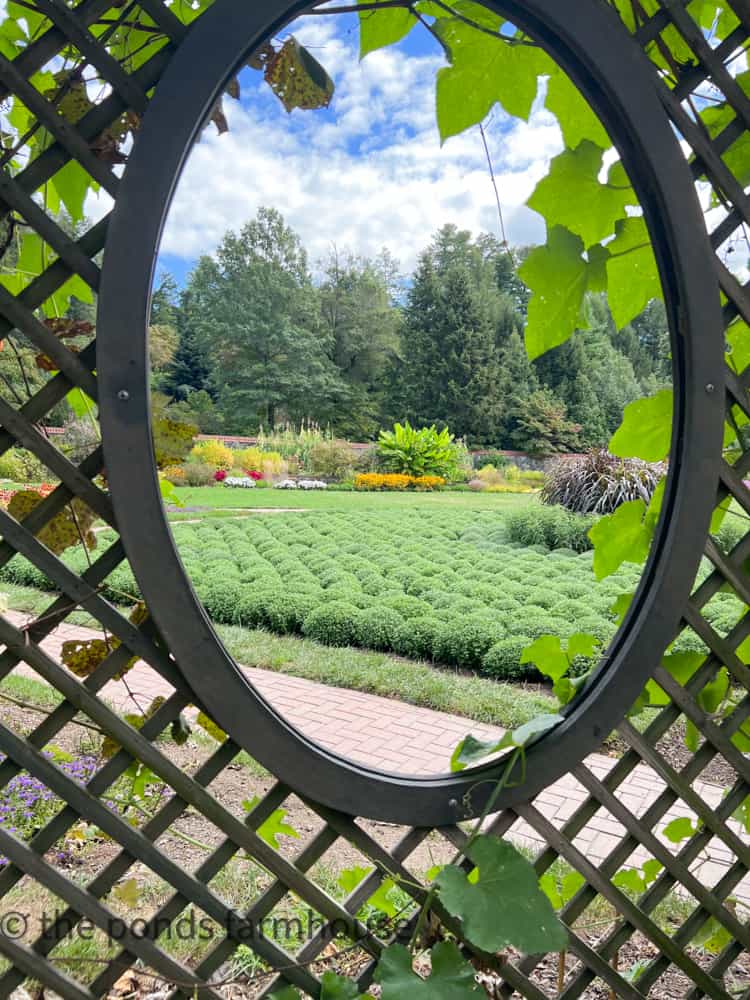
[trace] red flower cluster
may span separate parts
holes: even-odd
[[[256,482],[263,479],[263,474],[257,471],[253,470],[246,470],[246,474],[252,479]]]
[[[215,481],[220,482],[225,481],[227,474],[226,470],[222,469],[218,469],[214,474]]]

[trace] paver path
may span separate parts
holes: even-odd
[[[501,735],[503,729],[472,722],[462,717],[414,706],[374,695],[342,689],[262,669],[242,668],[259,693],[304,734],[343,756],[386,770],[419,776],[447,771],[450,754],[458,741],[470,731],[482,738]],[[159,695],[169,696],[172,686],[141,660],[127,673],[127,682],[111,680],[102,690],[102,696],[120,711],[134,711],[133,698],[143,710]],[[588,796],[584,786],[570,773],[546,789],[535,799],[535,806],[559,829]],[[602,862],[623,836],[623,825],[602,807],[574,840],[575,845],[595,865]],[[639,764],[617,791],[617,799],[636,816],[641,816],[664,790],[664,782],[648,767]],[[690,867],[705,885],[714,885],[733,863],[735,857],[716,837]],[[101,634],[88,629],[63,623],[42,643],[43,648],[58,660],[62,642],[69,639],[85,639]],[[716,785],[694,780],[692,789],[714,809],[720,803],[725,789]],[[671,844],[660,833],[671,820],[682,816],[695,817],[681,800],[665,816],[657,831],[660,840],[674,853],[681,847]],[[586,760],[587,767],[602,781],[616,762],[614,758],[592,753]],[[530,844],[543,843],[538,833],[520,820],[513,826],[512,837]],[[750,875],[733,893],[750,906]],[[650,856],[640,848],[627,861],[626,866],[638,866]],[[9,611],[6,616],[20,627],[33,616]],[[738,824],[731,825],[747,844],[749,839]],[[25,665],[16,669],[35,677],[33,670]]]

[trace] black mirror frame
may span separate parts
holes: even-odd
[[[190,30],[158,85],[131,153],[109,227],[98,306],[98,350],[99,402],[107,473],[121,536],[149,610],[190,686],[225,732],[296,792],[350,815],[419,826],[445,825],[481,812],[501,768],[494,764],[459,774],[425,778],[387,774],[341,758],[299,733],[254,689],[220,642],[185,574],[163,508],[151,440],[147,324],[156,252],[171,199],[192,143],[229,79],[263,40],[312,6],[295,0],[218,0]],[[653,68],[612,10],[595,0],[483,0],[488,5],[531,34],[568,73],[605,124],[618,149],[642,205],[658,262],[670,323],[675,393],[671,458],[660,522],[643,577],[625,620],[594,679],[557,727],[528,748],[524,785],[506,789],[495,804],[498,809],[529,800],[596,749],[635,700],[675,634],[695,577],[716,496],[724,416],[723,330],[715,263],[689,169],[659,98]]]

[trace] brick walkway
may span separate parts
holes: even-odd
[[[503,733],[498,727],[474,723],[465,718],[406,704],[374,695],[337,688],[275,672],[242,667],[254,687],[300,731],[343,756],[389,771],[423,776],[447,770],[452,749],[469,731],[484,739]],[[143,710],[159,695],[169,696],[171,686],[141,660],[127,675],[127,682],[110,680],[101,693],[119,711],[134,711],[133,698]],[[557,827],[561,827],[587,797],[586,789],[570,773],[538,795],[534,805]],[[624,834],[621,823],[602,807],[573,842],[593,863],[601,863]],[[650,768],[640,764],[620,787],[616,797],[636,816],[642,816],[666,786]],[[735,857],[716,837],[690,867],[705,885],[714,885],[733,863]],[[41,644],[58,661],[62,642],[69,639],[86,639],[100,634],[89,629],[63,624]],[[694,780],[692,789],[714,809],[720,802],[725,790],[716,785]],[[612,758],[594,753],[585,760],[590,770],[602,781],[616,761]],[[513,826],[512,836],[533,846],[543,842],[536,831],[520,821]],[[677,817],[696,818],[684,803],[678,802],[665,816],[656,834]],[[750,875],[733,894],[750,905]],[[638,866],[650,857],[641,848],[628,859],[627,866]],[[7,618],[22,626],[31,616],[9,611]],[[674,853],[680,849],[660,835],[659,839]],[[741,825],[732,823],[734,830],[749,842]],[[29,676],[35,676],[31,667],[16,668]]]

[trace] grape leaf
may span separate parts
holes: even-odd
[[[223,743],[227,739],[226,735],[214,721],[208,717],[202,710],[197,716],[196,721],[199,726],[219,743]]]
[[[603,516],[589,531],[589,537],[594,545],[593,569],[597,579],[601,580],[615,572],[624,561],[640,563],[647,557],[652,536],[644,522],[646,507],[644,500],[635,500],[622,503],[612,514]]]
[[[567,945],[567,932],[557,919],[548,898],[540,888],[534,867],[512,844],[491,835],[482,835],[476,839],[467,852],[467,856],[478,868],[479,874],[475,883],[470,882],[462,869],[454,865],[447,865],[435,880],[440,900],[451,914],[461,919],[464,934],[469,941],[485,951],[493,953],[510,945],[528,954],[563,950]],[[498,908],[498,899],[502,899],[503,906]]]
[[[555,910],[560,910],[570,901],[585,883],[585,878],[579,873],[575,871],[568,872],[561,880],[552,872],[548,871],[541,876],[539,880],[540,889],[544,892]]]
[[[617,887],[633,893],[641,893],[644,889],[643,879],[641,873],[636,869],[622,869],[615,874],[612,878],[612,884]]]
[[[88,549],[93,550],[97,544],[96,534],[91,530],[97,515],[80,498],[75,498],[41,528],[36,534],[39,541],[58,556],[68,548],[81,543]],[[17,491],[9,502],[7,510],[17,520],[22,521],[45,499],[36,489]]]
[[[370,53],[381,48],[398,42],[405,37],[418,22],[413,13],[406,8],[398,8],[394,7],[381,10],[364,10],[359,13],[360,39],[360,60]],[[372,0],[367,0],[370,5]],[[364,0],[359,0],[361,4]]]
[[[96,413],[96,405],[90,397],[78,387],[75,387],[68,392],[65,398],[77,418],[81,419]]]
[[[351,893],[374,869],[355,866],[353,868],[341,870],[337,878],[337,883],[347,895]]]
[[[383,880],[379,887],[368,900],[368,904],[388,917],[396,917],[398,913],[398,908],[392,899],[390,895],[396,884],[393,879],[389,878]]]
[[[687,817],[679,817],[667,824],[663,831],[663,835],[671,842],[676,844],[693,836],[696,832],[693,822]]]
[[[608,278],[606,265],[609,258],[609,251],[606,247],[599,244],[595,244],[587,249],[586,254],[589,265],[588,282],[587,291],[592,292],[607,292],[608,286]]]
[[[570,664],[568,656],[562,649],[560,637],[545,635],[540,637],[522,651],[519,663],[534,663],[538,670],[547,676],[554,682],[558,680],[568,671]]]
[[[562,716],[554,713],[545,713],[536,716],[516,729],[512,731],[512,744],[517,747],[524,747],[563,721]]]
[[[615,223],[625,216],[625,206],[636,202],[634,192],[627,186],[600,182],[599,177],[602,167],[603,149],[585,139],[574,150],[566,149],[551,161],[549,172],[539,183],[527,202],[528,207],[541,214],[549,227],[560,225],[581,238],[585,247],[594,245],[614,233]]]
[[[732,940],[732,935],[719,921],[712,917],[705,923],[692,940],[691,943],[703,949],[711,954],[719,954]]]
[[[566,147],[574,149],[585,139],[604,149],[610,148],[612,143],[603,125],[581,92],[561,68],[554,64],[547,84],[545,107],[556,117],[561,130]]]
[[[673,400],[673,390],[665,389],[652,396],[636,400],[628,404],[625,408],[622,421],[609,442],[609,449],[612,454],[624,458],[636,457],[648,462],[656,462],[664,460],[668,456],[671,443]]]
[[[750,796],[747,796],[737,809],[732,814],[732,818],[743,825],[746,833],[750,833]]]
[[[361,994],[355,982],[340,976],[331,971],[326,971],[321,978],[321,987],[320,1000],[372,1000],[371,994]]]
[[[553,686],[553,692],[562,706],[566,705],[575,698],[587,683],[591,674],[591,670],[586,672],[575,677],[566,676],[557,681]]]
[[[277,838],[284,836],[299,838],[299,832],[284,821],[287,814],[285,809],[278,808],[257,828],[256,832],[267,844],[277,850],[281,847]],[[252,796],[254,798],[242,801],[242,808],[249,813],[256,807],[261,800],[259,796]]]
[[[178,507],[184,507],[185,503],[177,493],[174,484],[168,480],[164,479],[159,479],[160,493],[162,498],[165,502]]]
[[[493,106],[499,102],[509,115],[528,120],[538,87],[538,75],[546,70],[549,60],[541,50],[512,44],[510,40],[499,35],[496,39],[454,18],[436,21],[436,29],[451,54],[451,65],[438,70],[436,86],[437,121],[442,142],[483,121]],[[498,16],[497,30],[502,23]]]
[[[76,160],[72,159],[51,178],[51,183],[74,223],[83,220],[85,200],[89,190],[96,191],[99,186]]]
[[[737,374],[741,374],[750,363],[750,329],[744,321],[737,318],[729,327],[726,333],[727,361],[732,370]]]
[[[293,109],[313,110],[329,106],[335,89],[334,83],[324,68],[294,36],[290,36],[284,43],[281,49],[266,63],[265,80],[280,100],[289,114]]]
[[[693,753],[694,753],[698,750],[700,742],[700,732],[690,718],[685,721],[685,735],[684,739],[686,747]]]
[[[431,974],[424,980],[413,971],[411,954],[402,944],[393,944],[382,952],[374,978],[381,988],[381,1000],[470,1000],[478,1000],[485,992],[476,984],[474,968],[463,959],[456,944],[452,942],[439,942],[431,950]]]
[[[73,673],[78,677],[85,678],[89,677],[106,658],[112,650],[112,645],[103,638],[92,638],[90,639],[77,639],[67,640],[62,643],[60,658],[62,663]]]
[[[730,507],[732,502],[732,497],[730,493],[713,511],[710,526],[710,532],[714,534],[719,531],[726,514]]]
[[[608,299],[611,312],[618,329],[622,329],[633,319],[640,314],[652,299],[662,297],[661,281],[644,219],[639,216],[621,220],[617,223],[615,240],[608,244],[609,258],[606,263],[609,293]]]
[[[588,282],[589,266],[582,256],[584,248],[581,238],[556,225],[549,230],[546,245],[532,250],[517,273],[532,292],[528,308],[528,315],[525,337],[527,353],[531,360],[568,339],[577,327],[587,326],[583,314],[583,304]]]
[[[641,869],[623,869],[616,873],[612,880],[612,884],[635,893],[644,892],[655,879],[664,866],[657,860],[653,858],[645,861]]]
[[[451,771],[460,771],[485,759],[492,754],[497,753],[512,746],[512,736],[511,732],[507,732],[498,740],[494,739],[483,741],[469,734],[461,740],[454,750],[451,760]]]
[[[512,747],[524,747],[532,740],[539,737],[563,720],[561,716],[554,714],[540,714],[514,730],[505,732],[499,740],[493,739],[483,741],[469,734],[457,745],[451,758],[451,770],[455,772],[477,763],[502,750]]]
[[[705,685],[698,694],[697,701],[700,706],[707,714],[711,715],[716,712],[723,701],[729,689],[729,675],[726,668],[722,667],[712,681]]]
[[[567,651],[568,658],[572,661],[578,656],[589,657],[594,657],[601,641],[595,636],[584,633],[575,633],[568,638]]]
[[[679,652],[666,655],[662,658],[661,666],[681,685],[685,685],[704,661],[705,657],[700,652]],[[671,697],[653,680],[649,680],[646,685],[646,689],[649,699],[648,704],[652,706],[664,706],[671,703]]]
[[[118,900],[130,909],[134,909],[138,904],[140,896],[140,888],[138,882],[134,877],[124,882],[115,886],[112,891],[112,895]]]

